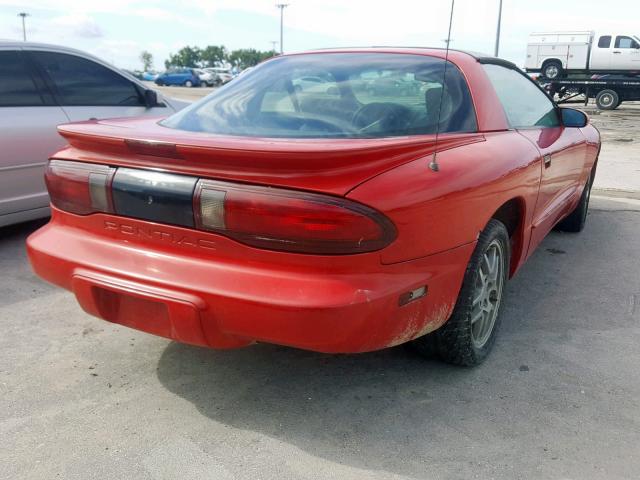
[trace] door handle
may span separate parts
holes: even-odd
[[[547,168],[551,166],[551,163],[552,159],[550,154],[545,154],[543,157],[544,164],[545,168]]]
[[[613,54],[620,54],[623,52],[619,51],[613,51]]]

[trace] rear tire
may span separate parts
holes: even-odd
[[[602,110],[613,110],[617,108],[621,102],[620,98],[617,92],[609,89],[606,89],[601,91],[597,94],[595,99],[597,107]]]
[[[432,333],[414,340],[412,345],[416,351],[430,358],[434,353],[445,362],[462,366],[477,366],[485,360],[494,344],[500,320],[500,310],[509,269],[510,249],[510,242],[507,230],[502,222],[492,218],[479,236],[475,250],[467,267],[460,293],[450,319],[439,329]]]
[[[193,82],[189,80],[187,80],[186,82],[185,80],[184,86],[188,88],[194,87],[193,86]]]
[[[558,60],[554,60],[547,62],[544,66],[542,70],[542,76],[550,80],[560,79],[563,75],[563,70],[562,63]]]
[[[593,172],[587,181],[579,202],[575,209],[563,220],[556,226],[556,229],[564,232],[577,233],[581,232],[584,228],[586,221],[588,210],[591,190],[594,178]]]

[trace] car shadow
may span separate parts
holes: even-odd
[[[440,403],[439,398],[444,389],[451,395],[467,390],[474,381],[474,371],[461,369],[424,359],[401,347],[360,355],[329,355],[264,344],[234,351],[216,351],[171,343],[162,354],[158,367],[158,376],[166,388],[193,403],[204,416],[235,428],[252,430],[290,443],[316,456],[329,459],[340,459],[357,468],[385,470],[390,453],[401,447],[404,455],[418,458],[425,447],[422,440],[414,444],[415,436],[424,437],[431,431],[439,429],[447,414],[447,406]],[[400,473],[411,474],[411,469]]]
[[[26,237],[47,223],[48,218],[23,223],[0,227],[0,272],[12,272],[12,279],[4,278],[0,285],[0,306],[6,306],[14,304],[37,295],[53,293],[56,288],[43,281],[33,274],[28,261],[25,246]]]
[[[424,476],[430,463],[455,462],[504,462],[507,457],[519,458],[523,445],[511,440],[531,435],[532,405],[552,404],[566,379],[557,375],[558,367],[580,369],[581,358],[564,361],[558,347],[574,329],[584,330],[594,322],[571,314],[566,295],[580,295],[583,266],[591,271],[606,260],[589,244],[598,242],[586,231],[580,236],[552,233],[508,288],[508,297],[499,341],[486,363],[474,369],[454,367],[421,357],[404,347],[357,355],[328,355],[263,344],[232,351],[215,351],[171,342],[163,352],[157,367],[158,378],[167,389],[192,403],[205,417],[237,429],[253,431],[295,446],[314,456],[358,468],[388,472],[417,478]],[[598,214],[590,228],[616,230],[616,224],[607,221],[607,214]],[[553,421],[537,406],[534,410],[543,424]],[[559,344],[549,345],[549,328]],[[530,373],[530,366],[542,372],[538,377]],[[601,315],[595,301],[592,314]],[[455,453],[450,450],[452,445],[458,446]]]
[[[47,217],[42,219],[34,220],[26,222],[0,227],[0,242],[4,243],[15,239],[22,240],[26,239],[27,236],[50,221]]]

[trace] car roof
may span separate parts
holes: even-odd
[[[484,64],[498,64],[510,68],[519,69],[516,64],[507,60],[501,58],[478,52],[459,49],[450,49],[435,47],[422,47],[412,46],[408,47],[388,46],[368,46],[364,47],[346,47],[319,49],[286,54],[284,56],[325,53],[343,53],[347,52],[354,53],[383,53],[414,54],[439,57],[443,58],[447,56],[454,61],[456,57],[465,56],[471,57]]]
[[[29,42],[5,40],[0,40],[0,48],[11,48],[27,50],[32,49],[56,51],[56,52],[69,53],[94,59],[102,63],[107,63],[100,59],[84,51],[83,51],[69,47],[59,45],[35,42]]]

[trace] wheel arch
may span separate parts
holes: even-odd
[[[566,65],[561,58],[551,57],[553,58],[547,58],[543,61],[541,66],[541,70],[545,70],[544,69],[549,63],[554,62],[560,63],[561,66],[564,70],[566,67]]]
[[[524,224],[526,209],[526,204],[524,199],[520,197],[513,197],[502,204],[493,214],[489,219],[495,219],[503,223],[507,229],[511,243],[511,249],[509,273],[510,279],[515,272],[519,264],[524,252],[524,242],[525,238],[524,231]]]

